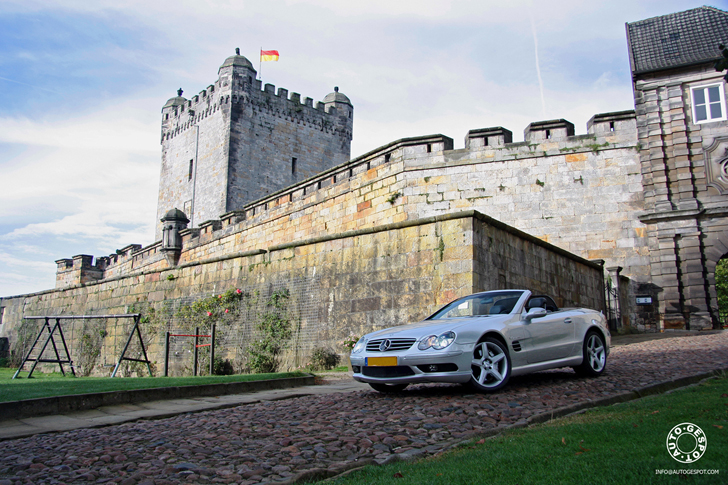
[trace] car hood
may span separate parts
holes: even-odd
[[[418,338],[429,335],[437,335],[449,331],[454,331],[457,333],[458,329],[471,325],[476,325],[481,327],[497,325],[512,317],[510,315],[494,315],[490,316],[483,316],[445,319],[437,320],[427,320],[415,323],[393,327],[373,332],[364,336],[368,340],[380,338]]]

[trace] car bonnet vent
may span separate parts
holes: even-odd
[[[386,352],[407,350],[415,343],[416,339],[412,338],[405,339],[401,338],[397,338],[393,339],[379,339],[368,341],[366,349],[369,352]]]
[[[522,350],[521,346],[520,341],[513,341],[512,343],[512,347],[514,351],[518,352]]]

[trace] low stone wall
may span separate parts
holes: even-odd
[[[275,290],[285,288],[291,294],[285,309],[293,325],[293,337],[283,358],[283,369],[291,369],[306,364],[314,347],[326,347],[343,354],[338,342],[350,334],[358,336],[374,330],[421,319],[452,299],[478,291],[503,288],[526,288],[553,295],[559,305],[604,308],[602,267],[474,211],[468,211],[356,230],[310,240],[271,247],[267,250],[214,256],[167,270],[140,271],[131,275],[78,286],[0,300],[5,309],[2,335],[9,336],[12,348],[17,349],[22,336],[19,332],[23,315],[52,315],[115,314],[137,311],[154,316],[155,327],[141,325],[152,359],[160,370],[163,360],[163,335],[165,330],[175,331],[181,324],[179,309],[195,300],[236,288],[262,301]],[[218,323],[222,343],[216,353],[243,368],[246,361],[245,346],[256,336],[254,311],[227,317]],[[89,330],[67,331],[73,359],[81,344],[75,341]],[[103,334],[108,348],[112,334],[118,339],[120,330],[107,328],[96,330]],[[191,360],[182,348],[178,369],[180,373]],[[109,359],[119,358],[109,351]]]

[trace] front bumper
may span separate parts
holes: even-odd
[[[381,353],[363,352],[362,354],[350,357],[353,371],[353,378],[358,381],[368,383],[399,384],[425,382],[463,383],[469,381],[471,374],[471,353],[458,349],[443,351],[419,351],[415,353],[410,352],[401,354],[396,353],[383,355]],[[377,364],[377,360],[383,357],[390,358],[396,358],[396,362],[387,362],[385,366]]]

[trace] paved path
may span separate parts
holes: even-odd
[[[23,483],[120,483],[124,484],[243,483],[277,482],[299,478],[303,472],[320,478],[373,459],[381,462],[397,456],[436,453],[467,436],[526,422],[529,417],[566,406],[600,399],[672,379],[728,367],[728,332],[641,341],[645,337],[617,338],[614,343],[636,342],[614,347],[605,374],[596,379],[577,378],[571,370],[555,370],[512,379],[507,389],[490,396],[474,394],[457,385],[419,385],[393,396],[383,395],[345,379],[329,385],[218,398],[204,398],[135,406],[113,412],[101,409],[62,417],[33,418],[72,429],[91,421],[96,426],[153,415],[185,413],[163,419],[134,421],[100,428],[83,428],[1,442],[5,451],[0,458],[0,485]],[[226,409],[194,411],[221,406]],[[13,428],[5,421],[0,428]]]
[[[347,373],[339,378],[327,377],[319,381],[319,385],[220,396],[162,400],[131,404],[104,406],[91,410],[71,412],[65,414],[5,420],[0,420],[0,440],[26,437],[42,433],[65,431],[82,428],[100,427],[144,419],[160,419],[186,413],[227,408],[264,401],[274,401],[312,395],[346,392],[369,389],[368,385],[356,382]]]

